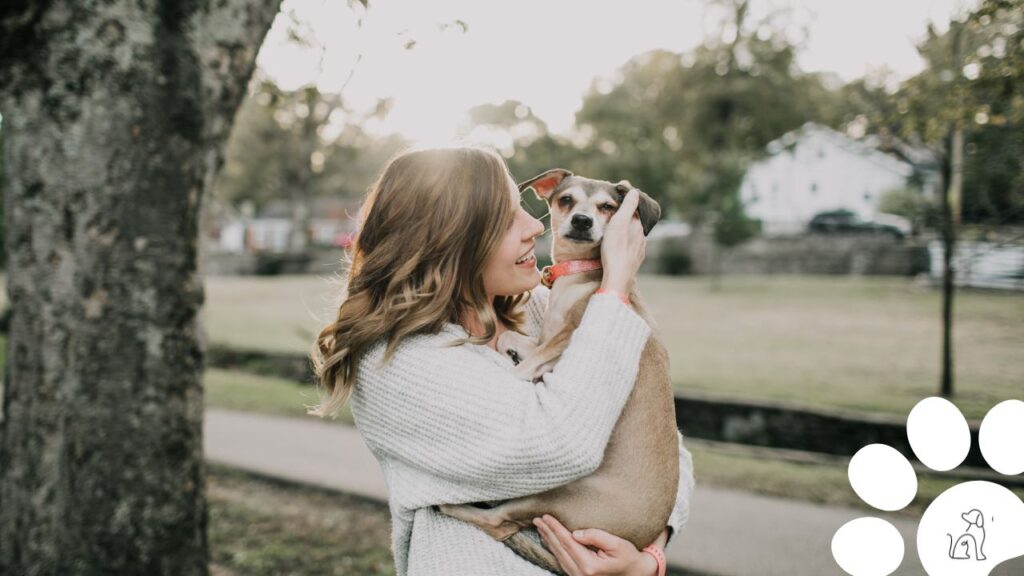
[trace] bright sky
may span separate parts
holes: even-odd
[[[567,133],[593,79],[608,78],[632,56],[658,48],[684,53],[699,44],[704,37],[717,34],[721,13],[700,0],[633,0],[629,2],[595,2],[591,0],[520,0],[513,2],[470,0],[371,0],[368,12],[343,0],[284,0],[283,11],[294,10],[298,19],[308,24],[326,48],[322,75],[317,72],[320,51],[290,45],[286,38],[287,18],[279,15],[259,55],[258,64],[286,90],[317,81],[323,91],[336,91],[349,75],[360,51],[363,55],[344,93],[356,109],[368,109],[381,97],[394,97],[394,108],[384,123],[365,127],[379,134],[396,131],[422,143],[441,142],[450,137],[468,109],[477,104],[517,99],[527,105],[557,133]],[[800,26],[808,25],[808,37],[797,61],[804,71],[832,71],[844,82],[887,67],[900,79],[913,75],[924,66],[913,45],[924,36],[928,21],[945,31],[951,16],[976,5],[978,0],[751,0],[751,23],[774,8],[789,9],[789,34],[796,39]],[[458,19],[469,25],[465,34],[456,25],[440,31],[439,25]],[[413,51],[403,48],[410,36],[418,41]],[[357,18],[363,18],[363,28],[356,27]]]

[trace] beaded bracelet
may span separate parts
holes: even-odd
[[[654,544],[650,544],[641,551],[651,554],[656,560],[658,568],[657,576],[665,576],[667,569],[667,562],[664,553],[661,548]]]
[[[624,303],[628,306],[631,306],[628,296],[616,290],[611,290],[603,288],[599,288],[594,294],[606,293],[610,293],[615,295]]]

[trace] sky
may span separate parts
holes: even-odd
[[[632,0],[628,2],[597,2],[585,0],[519,0],[512,2],[481,0],[370,0],[369,8],[342,0],[286,0],[258,56],[257,65],[286,90],[315,82],[324,91],[339,91],[355,109],[369,109],[380,98],[393,97],[393,108],[386,119],[363,127],[375,134],[398,132],[420,144],[438,144],[451,138],[468,109],[478,104],[520,100],[555,133],[568,134],[584,94],[595,80],[612,81],[616,71],[633,56],[659,48],[683,54],[719,32],[721,12],[704,0]],[[911,77],[924,66],[914,46],[924,35],[929,21],[940,30],[947,29],[950,18],[976,5],[978,0],[751,0],[750,21],[758,21],[767,13],[783,9],[785,28],[792,39],[798,39],[802,25],[808,27],[797,61],[802,71],[831,71],[843,82],[888,69],[895,80]],[[320,47],[304,47],[288,41],[289,11]],[[403,47],[409,39],[417,40],[413,51]],[[469,30],[453,25],[457,19],[465,22]]]

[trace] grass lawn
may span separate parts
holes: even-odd
[[[204,392],[207,406],[285,416],[312,418],[319,417],[307,415],[305,405],[313,405],[318,403],[318,392],[312,386],[279,378],[256,375],[239,371],[211,368],[204,373]],[[353,424],[350,407],[348,402],[338,414],[336,421],[349,425]]]
[[[209,515],[210,576],[335,575],[394,575],[395,571],[390,550],[390,517],[386,506],[333,492],[267,481],[225,467],[209,465],[207,479]]]
[[[725,276],[721,291],[711,292],[707,277],[640,276],[640,288],[658,321],[660,333],[668,344],[676,387],[725,395],[786,400],[811,405],[852,408],[905,415],[917,401],[938,392],[941,348],[940,292],[915,287],[909,278],[817,276]],[[207,304],[204,311],[211,340],[238,347],[306,353],[317,331],[335,314],[336,280],[327,273],[320,275],[269,277],[208,277]],[[960,290],[954,302],[955,401],[969,418],[980,419],[991,406],[1007,398],[1024,398],[1024,298],[1024,294]]]

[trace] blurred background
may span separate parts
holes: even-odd
[[[915,522],[938,493],[965,479],[995,479],[1024,496],[1024,478],[995,476],[975,447],[962,467],[940,474],[916,462],[904,429],[907,412],[924,397],[944,395],[962,411],[975,435],[986,412],[1001,400],[1024,397],[1024,6],[1020,0],[919,0],[846,2],[726,0],[597,4],[579,1],[496,3],[284,0],[262,44],[225,144],[224,159],[198,214],[198,266],[206,293],[199,317],[206,354],[202,377],[210,523],[209,571],[216,574],[393,574],[384,481],[346,413],[333,423],[304,415],[317,398],[305,354],[336,309],[343,253],[350,244],[361,200],[389,157],[410,145],[442,144],[457,139],[493,146],[504,156],[518,182],[557,166],[593,178],[629,180],[661,203],[664,217],[651,233],[639,285],[670,351],[680,428],[694,457],[698,486],[688,526],[668,547],[674,573],[734,576],[753,574],[842,574],[831,558],[828,540],[844,521],[873,512],[849,486],[846,466],[857,449],[874,441],[891,444],[911,459],[919,476],[918,496],[907,509],[888,515],[908,544],[900,574],[923,574],[914,551]],[[550,263],[548,232],[537,249],[539,267]],[[1,147],[15,112],[2,109]],[[4,339],[12,311],[2,293]]]

